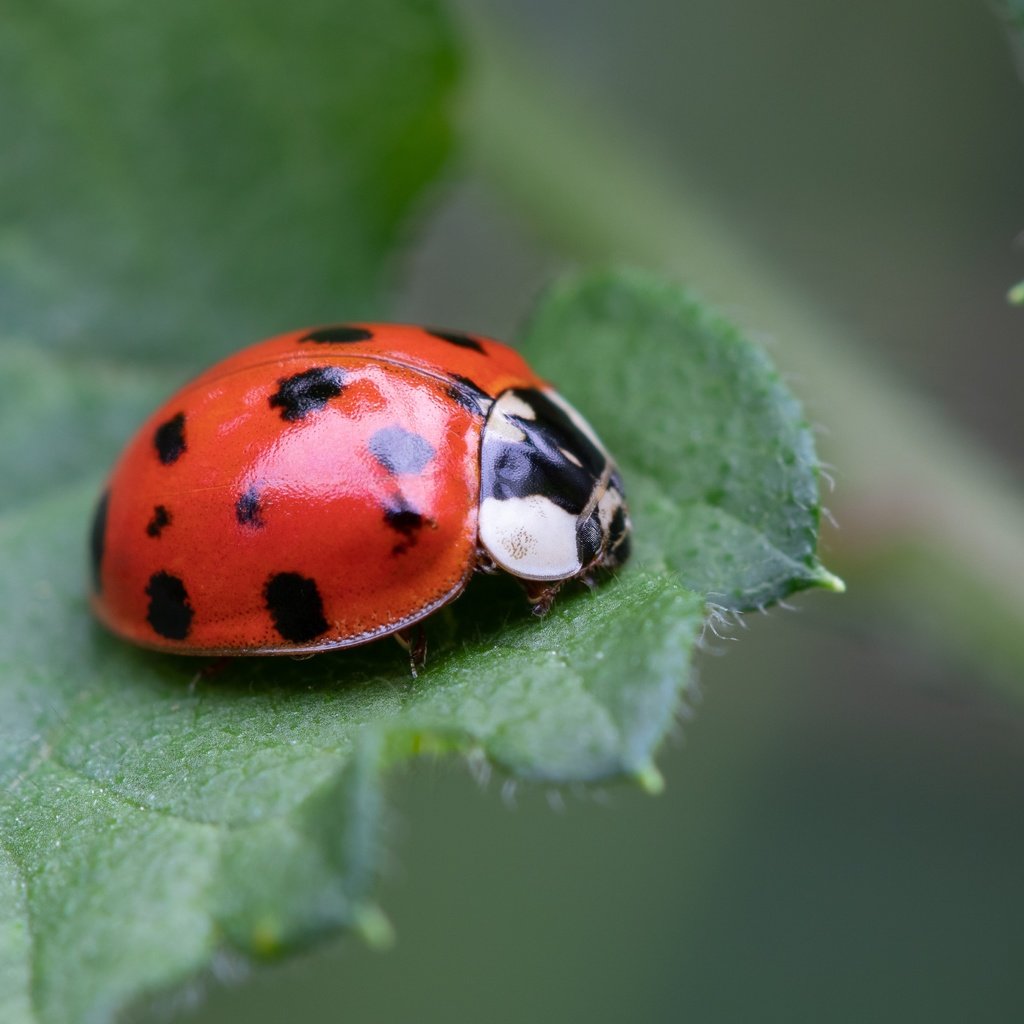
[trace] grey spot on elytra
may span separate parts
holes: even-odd
[[[379,429],[369,439],[368,448],[378,463],[391,473],[397,475],[420,473],[434,456],[434,447],[421,435],[396,426]]]

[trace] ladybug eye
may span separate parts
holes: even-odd
[[[498,396],[486,420],[482,439],[479,535],[482,546],[500,567],[521,578],[535,580],[560,580],[576,576],[592,564],[610,561],[612,524],[620,509],[619,532],[622,536],[628,529],[621,489],[613,462],[592,429],[573,407],[552,390],[511,389]]]

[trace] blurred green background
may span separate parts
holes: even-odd
[[[162,1008],[189,1022],[537,1020],[644,1021],[1012,1021],[1024,1018],[1024,720],[983,645],[943,644],[947,624],[921,613],[928,588],[949,585],[897,569],[862,539],[885,535],[902,502],[865,507],[845,490],[841,463],[822,557],[847,577],[847,597],[810,594],[722,640],[710,636],[698,666],[703,698],[660,759],[668,788],[658,799],[624,787],[601,793],[504,792],[500,778],[482,787],[461,765],[420,763],[394,781],[389,866],[380,895],[399,935],[396,949],[380,955],[351,939],[229,987],[210,985],[197,1009],[184,1000]],[[1024,467],[1022,311],[1008,308],[1003,296],[1024,270],[1024,100],[1006,35],[989,5],[973,0],[872,0],[856,4],[695,0],[591,0],[464,0],[465,33],[483,31],[527,71],[607,129],[605,143],[657,168],[661,178],[731,231],[794,299],[861,347],[860,354],[998,456],[1017,487]],[[511,336],[540,286],[577,256],[471,158],[452,170],[407,253],[395,310],[397,316]],[[835,436],[829,408],[848,382],[810,389],[770,323],[699,270],[689,283],[766,339],[817,424],[824,458],[858,438]],[[472,121],[473,70],[465,118]]]

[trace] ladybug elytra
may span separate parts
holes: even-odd
[[[217,364],[179,391],[144,424],[118,460],[97,506],[92,532],[93,606],[100,620],[115,633],[142,646],[186,654],[250,655],[299,654],[355,646],[389,634],[410,643],[415,624],[459,595],[475,571],[504,571],[521,580],[537,610],[544,611],[563,582],[619,565],[628,555],[630,524],[617,466],[584,418],[510,348],[480,336],[401,325],[358,324],[291,332],[257,344]]]

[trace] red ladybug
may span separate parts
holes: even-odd
[[[142,646],[186,654],[264,655],[305,653],[354,646],[391,633],[408,642],[412,626],[459,595],[475,570],[503,570],[522,580],[539,611],[546,608],[560,584],[621,563],[628,555],[630,522],[616,465],[588,424],[511,349],[488,338],[411,326],[367,324],[334,326],[288,333],[257,344],[217,364],[178,392],[144,424],[117,462],[97,508],[92,529],[93,608],[110,630]]]

